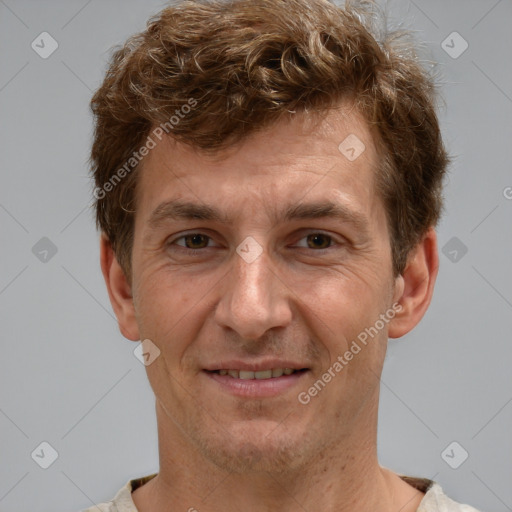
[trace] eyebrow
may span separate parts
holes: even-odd
[[[343,222],[352,224],[359,231],[367,233],[369,229],[369,222],[362,213],[355,211],[344,205],[327,200],[316,202],[289,205],[282,213],[271,212],[273,222],[283,222],[297,220],[304,220],[324,218],[332,218]],[[221,223],[228,224],[233,220],[217,208],[212,206],[179,200],[170,200],[157,206],[150,215],[148,222],[149,226],[154,229],[171,220],[193,220],[216,221]]]

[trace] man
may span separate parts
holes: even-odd
[[[101,230],[101,267],[122,335],[133,341],[141,340],[148,377],[156,398],[160,462],[160,473],[132,480],[109,503],[88,509],[123,512],[312,510],[374,512],[476,511],[449,499],[436,482],[395,474],[378,464],[376,447],[379,383],[388,339],[403,336],[418,324],[430,304],[439,265],[435,228],[440,214],[442,182],[448,160],[441,139],[432,96],[433,85],[407,45],[393,34],[378,42],[370,33],[372,13],[350,5],[342,9],[324,0],[240,0],[215,2],[192,0],[165,9],[115,53],[104,82],[91,101],[96,123],[92,155],[98,225]]]

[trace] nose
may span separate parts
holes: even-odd
[[[278,327],[285,327],[291,323],[292,313],[288,300],[289,290],[277,274],[277,270],[272,270],[267,255],[264,251],[258,258],[250,262],[245,261],[238,253],[234,253],[231,271],[223,279],[222,295],[216,309],[215,316],[216,322],[222,327],[228,327],[237,332],[243,339],[250,340],[258,339],[271,329]]]

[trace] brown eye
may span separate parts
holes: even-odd
[[[203,248],[208,246],[209,237],[205,235],[201,234],[192,234],[181,237],[185,242],[185,247],[192,249],[198,249]]]
[[[319,233],[315,233],[317,234],[308,235],[307,239],[308,243],[308,247],[314,249],[323,249],[328,248],[331,244],[331,237],[327,235]]]
[[[218,244],[213,237],[207,235],[201,232],[189,232],[165,242],[165,249],[175,257],[210,257],[214,251],[218,254],[218,250],[222,249],[222,245]]]

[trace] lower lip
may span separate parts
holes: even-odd
[[[257,398],[277,396],[295,386],[309,371],[309,370],[294,373],[290,375],[266,379],[242,379],[234,378],[228,375],[221,375],[217,373],[206,371],[202,372],[210,379],[217,383],[225,391],[237,396],[249,398]]]

